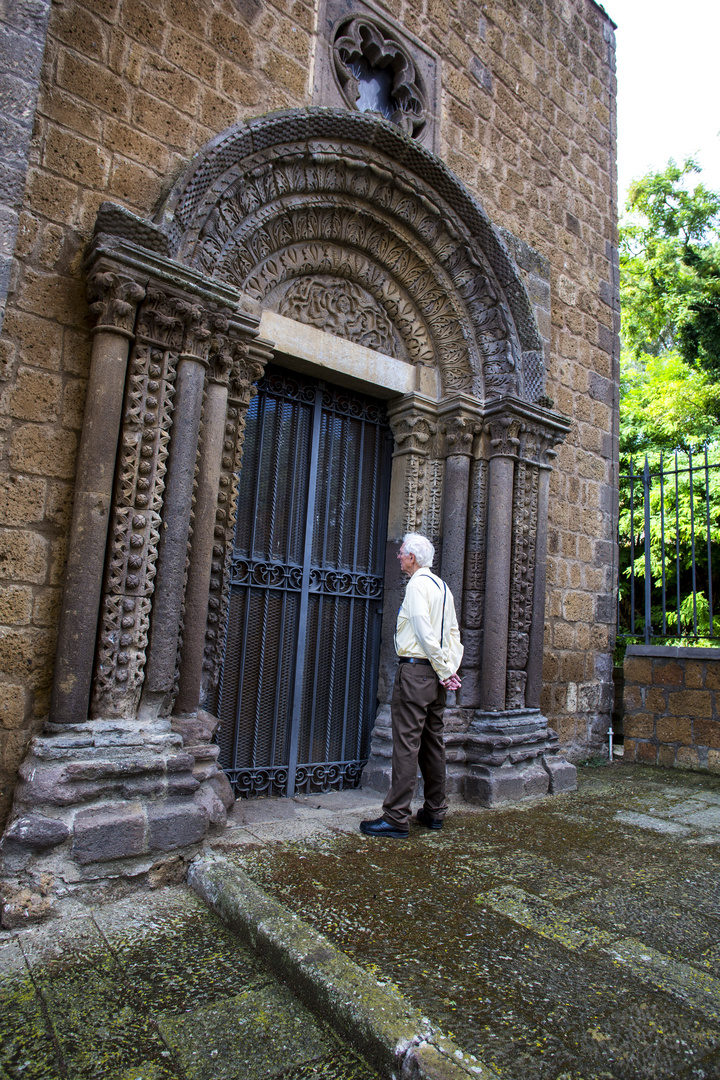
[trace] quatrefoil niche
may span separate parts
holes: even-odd
[[[398,126],[408,135],[417,138],[426,124],[427,98],[422,79],[408,51],[394,38],[389,30],[363,17],[344,21],[337,30],[333,46],[335,72],[343,97],[349,106],[360,111],[378,113]]]

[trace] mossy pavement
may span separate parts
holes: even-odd
[[[323,1021],[313,1016],[217,919],[191,890],[180,886],[132,896],[94,909],[89,914],[58,920],[19,933],[5,934],[0,942],[0,1077],[4,1080],[86,1080],[270,1080],[376,1080],[375,1072],[346,1047]]]
[[[720,1080],[720,778],[713,775],[619,764],[579,769],[579,791],[494,811],[454,806],[441,833],[413,826],[409,841],[371,840],[358,834],[353,816],[325,824],[321,832],[291,840],[289,822],[278,823],[276,844],[267,824],[261,847],[241,839],[233,850],[231,832],[223,845],[225,857],[379,978],[399,988],[406,999],[463,1048],[508,1080]],[[365,817],[379,812],[377,804],[365,806]]]
[[[409,841],[373,841],[357,833],[359,816],[375,816],[380,806],[363,792],[237,806],[228,832],[210,847],[315,928],[379,981],[398,988],[410,1004],[506,1080],[720,1080],[720,777],[618,764],[580,770],[578,792],[493,811],[454,806],[441,833],[413,827]],[[0,938],[0,1080],[103,1077],[109,1080],[270,1080],[374,1080],[378,1075],[327,1022],[312,1013],[271,970],[267,959],[243,946],[185,885],[130,896]]]

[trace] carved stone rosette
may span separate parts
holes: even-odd
[[[109,717],[133,714],[136,708],[143,676],[160,527],[177,361],[183,342],[183,321],[180,315],[178,297],[156,286],[150,286],[138,317],[135,345],[131,353],[121,432],[119,460],[110,526],[111,540],[101,608],[95,678],[91,707],[92,715]]]

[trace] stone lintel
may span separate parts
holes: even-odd
[[[389,356],[313,326],[288,318],[270,310],[263,310],[260,332],[272,340],[283,363],[292,368],[317,377],[326,376],[336,383],[347,382],[377,397],[412,394],[416,389],[418,368],[409,362]]]

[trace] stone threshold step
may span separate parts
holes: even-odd
[[[344,1035],[350,1045],[384,1075],[419,1080],[498,1080],[499,1073],[480,1062],[475,1056],[463,1053],[454,1042],[443,1035],[392,986],[379,982],[317,931],[254,884],[243,871],[227,859],[213,855],[198,858],[190,865],[187,882],[238,936],[242,942],[254,949],[274,974],[285,980],[302,1001]]]

